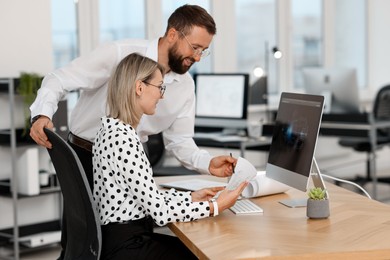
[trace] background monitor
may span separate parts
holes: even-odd
[[[324,113],[357,113],[360,111],[359,92],[357,82],[356,70],[352,68],[331,68],[327,69],[323,68],[303,68],[303,74],[304,88],[307,94],[323,95],[325,98],[325,104]]]
[[[258,105],[267,105],[268,103],[268,96],[267,77],[263,76],[259,78],[251,85],[250,84],[249,93],[249,104]]]
[[[281,182],[291,187],[304,191],[306,191],[311,171],[316,144],[319,131],[323,108],[324,100],[323,96],[303,94],[286,93],[282,93],[277,114],[269,156],[266,168],[266,176]]]
[[[246,129],[247,123],[248,90],[249,88],[249,74],[229,73],[221,73],[217,74],[194,74],[196,99],[195,120],[195,126],[208,127],[215,127],[227,129]]]

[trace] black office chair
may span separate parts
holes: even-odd
[[[164,166],[165,154],[165,146],[163,141],[163,137],[162,132],[154,135],[149,135],[148,140],[146,144],[146,149],[145,149],[153,170],[153,176],[167,176],[190,175],[199,175],[199,173],[195,171],[190,170],[182,166]]]
[[[362,185],[366,184],[368,182],[372,181],[371,173],[370,168],[370,159],[372,155],[372,149],[369,137],[350,137],[346,138],[341,138],[338,143],[342,146],[352,148],[358,152],[367,152],[366,169],[366,177],[357,176],[353,181]],[[375,121],[390,121],[390,85],[386,85],[379,90],[374,101],[373,114]],[[385,146],[390,144],[390,128],[386,128],[382,129],[377,129],[377,150]],[[378,182],[389,183],[390,185],[390,176],[388,177],[378,177]]]
[[[97,211],[88,182],[82,165],[73,149],[56,133],[48,129],[44,129],[49,141],[52,143],[52,149],[47,149],[56,172],[62,192],[64,203],[64,208],[66,220],[67,238],[67,242],[64,259],[77,259],[84,260],[100,259],[101,244],[102,238],[101,233],[101,229]]]

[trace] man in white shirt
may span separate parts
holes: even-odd
[[[209,54],[209,46],[216,32],[215,22],[211,16],[201,7],[194,5],[185,5],[175,10],[169,19],[167,29],[164,36],[152,41],[131,39],[119,41],[99,47],[88,55],[76,59],[68,65],[52,72],[45,77],[36,99],[31,107],[32,127],[29,135],[40,145],[50,148],[51,145],[43,131],[44,127],[53,128],[51,118],[56,111],[58,102],[70,91],[77,90],[83,90],[70,118],[70,134],[68,140],[79,155],[87,174],[92,171],[90,152],[91,143],[94,139],[102,116],[106,115],[106,100],[107,82],[113,70],[121,60],[130,53],[137,52],[159,62],[163,65],[167,72],[164,78],[166,89],[164,97],[158,104],[155,115],[149,116],[143,116],[137,130],[142,142],[146,142],[149,135],[163,132],[164,140],[167,149],[186,167],[204,174],[210,173],[217,176],[230,176],[232,172],[232,165],[236,160],[227,156],[220,156],[212,158],[209,153],[198,148],[192,138],[194,134],[194,118],[195,104],[194,83],[188,71],[193,64]]]
[[[131,53],[137,52],[159,62],[166,70],[164,81],[166,88],[163,99],[157,105],[156,113],[150,116],[144,115],[141,120],[137,130],[142,142],[146,142],[149,135],[163,132],[165,146],[184,166],[204,174],[210,173],[217,176],[230,176],[233,170],[232,164],[236,163],[236,159],[229,156],[220,156],[212,158],[208,152],[199,149],[192,138],[194,134],[194,117],[195,105],[194,82],[188,71],[193,64],[209,54],[208,48],[216,32],[216,27],[213,18],[201,7],[194,5],[185,5],[175,10],[168,20],[168,25],[164,36],[152,41],[131,39],[119,41],[99,47],[88,55],[76,59],[66,66],[50,73],[44,79],[35,101],[31,106],[32,125],[30,135],[36,143],[51,149],[51,144],[44,133],[43,128],[53,128],[52,117],[57,109],[58,102],[69,92],[75,90],[82,90],[80,97],[72,113],[70,120],[68,141],[77,153],[88,177],[92,188],[92,144],[100,124],[100,118],[106,115],[107,82],[119,62],[126,56]],[[63,221],[62,245],[64,249],[61,253],[60,260],[66,251],[66,221]]]

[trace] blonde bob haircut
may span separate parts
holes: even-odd
[[[137,105],[136,85],[137,81],[147,81],[151,79],[153,74],[158,69],[164,77],[164,68],[158,63],[149,58],[143,56],[137,53],[133,53],[125,57],[120,63],[119,63],[109,81],[107,100],[108,115],[111,117],[116,118],[127,124],[134,126],[138,125],[143,112],[138,109],[136,103]]]

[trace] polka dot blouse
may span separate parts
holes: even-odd
[[[118,120],[113,118],[103,117],[101,127],[98,132],[93,147],[93,161],[94,181],[93,196],[98,208],[101,224],[123,222],[140,219],[150,214],[156,224],[161,226],[171,222],[184,222],[194,220],[210,216],[209,206],[208,202],[192,202],[190,192],[184,192],[173,190],[159,190],[152,176],[152,170],[139,138],[132,126],[125,124]]]

